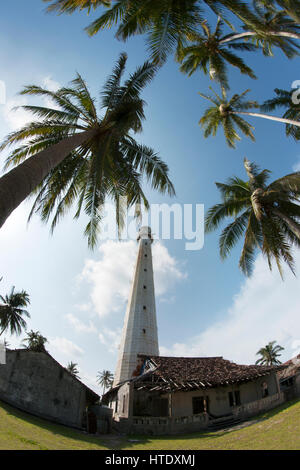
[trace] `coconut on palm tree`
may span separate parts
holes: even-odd
[[[40,352],[44,352],[46,351],[45,347],[45,343],[48,342],[47,338],[43,337],[39,331],[34,332],[36,331],[31,330],[30,332],[26,332],[27,336],[28,337],[25,337],[22,343],[22,346],[31,351]]]
[[[222,29],[223,23],[219,17],[215,30],[213,32],[205,20],[201,25],[203,32],[190,34],[189,39],[192,43],[179,49],[177,56],[178,60],[181,64],[180,70],[185,73],[192,75],[195,71],[199,70],[205,74],[209,74],[210,78],[218,82],[225,88],[229,88],[227,76],[227,64],[238,68],[242,74],[246,74],[252,78],[256,78],[254,72],[245,64],[243,60],[229,49],[249,51],[257,50],[256,46],[252,44],[244,42],[226,42],[223,46],[222,41],[223,34]]]
[[[247,276],[251,275],[256,251],[260,250],[267,259],[270,270],[274,259],[282,277],[282,268],[281,263],[285,262],[294,273],[294,261],[292,253],[292,246],[300,247],[300,208],[299,204],[300,188],[300,172],[292,173],[267,184],[270,174],[269,170],[260,171],[256,165],[245,159],[244,164],[249,180],[245,181],[237,177],[232,177],[225,183],[215,183],[222,196],[222,202],[213,206],[207,213],[205,221],[206,232],[210,232],[218,228],[221,222],[228,218],[234,220],[223,229],[219,241],[220,256],[223,260],[228,256],[239,240],[243,239],[243,245],[239,263],[240,270]]]
[[[279,353],[285,349],[282,346],[278,345],[275,346],[276,342],[277,341],[273,341],[268,343],[265,347],[261,348],[256,354],[261,356],[256,362],[256,364],[261,365],[270,366],[277,365],[281,364],[281,362],[278,358],[281,354]]]
[[[113,375],[110,371],[106,370],[104,370],[101,372],[99,371],[97,375],[97,383],[102,386],[103,386],[103,396],[104,394],[106,389],[110,388],[112,386],[113,382]]]
[[[12,334],[20,335],[23,329],[26,329],[27,324],[24,317],[30,318],[30,313],[23,307],[27,307],[30,303],[30,299],[28,293],[24,290],[19,292],[15,292],[15,287],[12,287],[11,292],[7,295],[4,296],[0,295],[0,299],[2,303],[0,306],[0,336],[6,331]]]
[[[248,111],[251,109],[260,107],[256,101],[246,100],[245,95],[251,90],[247,90],[240,94],[234,94],[231,99],[227,98],[226,90],[222,86],[222,95],[218,94],[210,87],[215,96],[211,96],[198,92],[201,97],[211,102],[212,106],[208,107],[198,123],[204,128],[204,138],[211,135],[215,136],[220,125],[223,129],[227,144],[231,147],[235,149],[235,142],[241,140],[236,128],[246,136],[254,140],[253,127],[241,116],[256,117],[279,122],[292,126],[300,127],[300,121],[283,118],[267,114]]]
[[[70,361],[67,366],[66,369],[71,375],[78,379],[80,379],[79,375],[79,371],[77,367],[78,364],[71,361]]]
[[[76,218],[84,210],[89,219],[85,232],[90,247],[95,246],[104,204],[107,199],[112,200],[117,206],[117,224],[121,223],[119,200],[126,197],[128,207],[143,202],[147,208],[148,202],[142,188],[142,181],[144,177],[153,189],[174,196],[174,189],[168,175],[168,167],[157,155],[154,150],[134,140],[134,134],[142,131],[142,122],[145,118],[144,111],[145,103],[140,95],[145,86],[153,79],[156,68],[147,61],[122,83],[127,58],[126,54],[122,53],[112,73],[108,78],[102,90],[101,108],[105,111],[98,115],[95,104],[82,77],[78,74],[69,87],[64,87],[54,92],[34,85],[25,87],[21,94],[25,95],[43,97],[51,99],[56,107],[51,108],[40,106],[22,106],[39,119],[8,135],[1,147],[2,150],[13,145],[20,145],[9,154],[7,165],[17,166],[0,179],[0,228],[15,208],[35,190],[36,196],[31,213],[39,213],[43,221],[48,221],[53,213],[52,229],[73,204],[77,203]]]

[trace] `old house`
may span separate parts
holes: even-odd
[[[37,352],[23,349],[6,350],[6,364],[0,364],[0,400],[12,405],[20,409],[49,420],[66,425],[82,429],[88,427],[87,407],[96,403],[100,397],[93,391],[72,375],[47,352]]]
[[[300,354],[295,357],[284,363],[285,369],[278,371],[278,376],[280,384],[281,391],[285,393],[286,398],[289,400],[300,396]]]
[[[112,408],[115,428],[125,432],[158,434],[184,432],[232,424],[278,405],[284,400],[284,394],[280,391],[277,373],[282,367],[268,367],[253,365],[239,365],[219,357],[165,357],[159,356],[151,247],[152,240],[150,228],[142,226],[138,238],[139,246],[132,287],[126,312],[113,388],[104,395],[104,402]]]

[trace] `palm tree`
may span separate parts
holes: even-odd
[[[287,109],[283,115],[283,118],[295,120],[300,121],[300,107],[299,92],[295,89],[288,91],[280,89],[275,89],[274,91],[276,96],[273,98],[265,101],[261,107],[262,110],[267,112],[272,111],[278,108],[283,108]],[[300,139],[300,129],[287,123],[286,130],[286,135],[291,136],[298,140]],[[296,99],[293,100],[294,94]]]
[[[10,334],[20,335],[23,329],[25,329],[27,324],[23,317],[30,318],[30,314],[24,308],[30,304],[29,294],[24,290],[19,292],[15,292],[15,287],[12,287],[10,294],[4,296],[0,295],[0,299],[2,303],[0,306],[0,336],[6,331],[10,330]]]
[[[40,352],[44,352],[46,351],[45,347],[45,343],[48,342],[47,338],[43,337],[39,331],[34,332],[32,329],[30,332],[26,332],[27,336],[22,342],[22,346],[31,351]]]
[[[128,206],[143,202],[148,208],[148,202],[142,189],[142,177],[146,178],[152,188],[172,196],[175,192],[168,175],[168,168],[151,148],[139,143],[133,138],[132,133],[141,132],[145,103],[140,96],[142,90],[153,78],[156,70],[154,66],[147,62],[140,67],[122,84],[121,80],[124,72],[127,58],[126,54],[122,53],[112,73],[108,78],[102,90],[102,106],[105,110],[102,116],[98,116],[94,102],[82,77],[78,74],[69,87],[60,89],[55,92],[33,85],[25,87],[21,94],[50,98],[61,109],[38,106],[22,106],[40,119],[14,132],[7,137],[0,148],[4,149],[12,145],[23,143],[12,151],[7,161],[7,165],[18,165],[0,179],[0,228],[15,208],[35,190],[37,194],[30,216],[35,212],[41,215],[42,220],[48,221],[54,211],[52,229],[76,200],[78,208],[74,217],[79,217],[82,207],[90,220],[85,230],[90,248],[95,246],[104,202],[108,198],[114,201],[119,215],[119,198],[123,196],[127,198]],[[117,224],[121,223],[122,217],[117,217]]]
[[[79,371],[77,367],[78,364],[71,361],[72,362],[69,362],[66,368],[70,374],[74,377],[78,379],[80,379],[79,375]]]
[[[265,347],[261,348],[256,354],[261,356],[256,362],[256,364],[270,366],[277,365],[281,364],[281,361],[277,358],[282,354],[279,354],[279,352],[284,350],[284,348],[279,345],[275,345],[276,341],[273,341],[268,343]]]
[[[267,8],[258,7],[256,11],[258,15],[259,21],[251,31],[248,24],[243,25],[244,32],[232,33],[220,39],[219,45],[228,45],[233,41],[250,39],[255,43],[257,47],[261,47],[264,55],[268,56],[273,55],[272,50],[274,46],[279,47],[288,58],[292,58],[297,55],[299,55],[299,46],[295,41],[300,39],[300,26],[292,19],[288,17],[286,11]]]
[[[244,99],[244,96],[251,90],[247,90],[240,94],[234,94],[230,100],[228,100],[224,86],[222,89],[222,95],[220,96],[210,88],[214,92],[214,97],[199,93],[201,97],[211,102],[213,106],[208,107],[198,123],[204,128],[204,137],[207,137],[211,135],[215,136],[219,126],[223,127],[224,134],[227,142],[230,147],[235,148],[235,141],[242,140],[236,131],[236,127],[245,135],[253,140],[255,140],[252,130],[253,126],[240,116],[243,115],[253,117],[257,117],[280,122],[288,125],[300,127],[300,121],[288,119],[261,113],[249,112],[248,110],[252,108],[259,108],[259,104],[255,101],[249,101]]]
[[[52,12],[56,11],[60,14],[67,13],[71,14],[77,10],[82,10],[86,9],[89,14],[91,9],[95,9],[100,5],[108,7],[111,6],[111,0],[56,0],[47,8],[48,12]],[[48,2],[53,0],[42,0]]]
[[[225,88],[229,88],[227,76],[227,70],[226,63],[238,68],[242,74],[246,74],[252,78],[256,78],[254,72],[246,65],[242,59],[228,49],[252,51],[258,49],[255,45],[243,42],[227,42],[223,46],[222,39],[222,27],[224,23],[219,18],[214,33],[205,20],[201,25],[204,33],[194,33],[189,35],[189,39],[194,43],[182,48],[178,51],[178,61],[182,64],[180,70],[191,75],[198,69],[209,75],[211,79],[217,81]]]
[[[206,215],[205,224],[206,232],[210,232],[218,228],[221,222],[228,217],[235,219],[223,229],[219,241],[220,257],[225,259],[240,239],[244,238],[243,246],[239,263],[240,270],[247,276],[251,275],[256,252],[258,248],[267,259],[271,271],[272,267],[272,260],[275,260],[282,277],[281,261],[285,261],[294,273],[294,261],[291,251],[292,245],[300,248],[300,208],[299,204],[300,188],[300,172],[292,173],[274,181],[267,186],[267,180],[270,174],[269,170],[260,171],[256,165],[245,159],[244,164],[249,180],[245,181],[237,177],[232,177],[225,183],[215,183],[222,196],[222,202],[211,207]]]
[[[89,35],[94,35],[100,30],[118,25],[116,35],[117,39],[125,40],[134,35],[146,33],[148,47],[151,54],[151,60],[160,64],[166,60],[167,55],[187,39],[190,33],[196,32],[199,24],[204,18],[204,6],[219,16],[224,16],[224,8],[237,16],[243,21],[250,25],[259,25],[259,21],[255,13],[241,0],[221,0],[217,2],[209,0],[162,0],[158,1],[148,0],[116,0],[110,2],[109,8],[86,29]],[[87,1],[80,2],[75,0],[42,0],[50,4],[47,11],[67,12],[71,13],[76,10],[89,7],[93,4],[94,8],[105,6],[103,0]]]
[[[113,375],[110,371],[106,370],[104,370],[101,372],[99,371],[97,375],[97,383],[102,386],[103,386],[103,396],[105,391],[105,390],[111,387],[113,383]]]

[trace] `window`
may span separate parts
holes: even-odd
[[[143,310],[146,310],[146,306],[143,306]]]
[[[126,399],[126,395],[123,395],[123,401],[122,412],[124,415],[125,411]]]
[[[294,385],[295,381],[295,377],[290,377],[290,378],[282,380],[281,382],[280,380],[280,385],[282,388],[286,388],[291,387]]]
[[[192,398],[193,414],[197,414],[205,412],[204,411],[204,397],[194,397]]]
[[[118,396],[116,397],[115,408],[115,413],[117,413],[118,409]]]
[[[234,392],[235,396],[235,402],[236,406],[237,406],[241,405],[240,392],[241,391],[236,391]]]
[[[146,289],[146,285],[143,285],[143,288]]]
[[[147,254],[145,254],[144,256],[146,259],[147,255]]]
[[[143,333],[146,334],[146,329],[143,329]]]
[[[144,268],[144,272],[147,272],[147,270],[148,269]]]
[[[229,403],[230,407],[237,406],[241,405],[240,393],[241,392],[237,390],[237,391],[230,392],[228,393],[229,399]]]
[[[268,396],[269,395],[268,388],[268,384],[265,382],[263,382],[262,385],[262,397],[264,398]]]

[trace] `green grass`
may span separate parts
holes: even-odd
[[[255,419],[249,426],[233,431],[221,431],[213,433],[196,433],[187,435],[151,437],[147,436],[120,436],[115,435],[96,437],[34,417],[0,402],[0,450],[14,449],[18,450],[29,449],[44,450],[48,449],[67,450],[113,449],[146,450],[222,450],[233,449],[296,450],[300,449],[300,401],[294,401],[285,404]],[[140,442],[130,442],[131,438]]]

